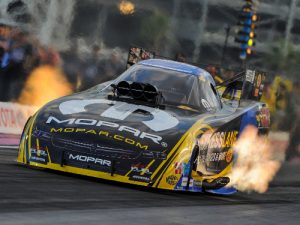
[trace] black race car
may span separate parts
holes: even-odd
[[[225,82],[221,86],[216,86],[213,78],[208,72],[195,66],[170,60],[150,59],[139,62],[128,69],[115,80],[98,85],[86,91],[52,101],[39,110],[27,123],[22,134],[18,159],[19,163],[41,168],[45,168],[149,187],[163,189],[199,192],[209,192],[221,194],[230,194],[236,192],[235,188],[225,186],[231,181],[227,176],[232,169],[234,160],[234,156],[232,147],[245,127],[250,124],[258,127],[261,133],[266,133],[269,126],[269,116],[267,106],[259,101],[263,87],[264,73],[248,70]]]

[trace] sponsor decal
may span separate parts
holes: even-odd
[[[142,155],[144,158],[156,159],[160,159],[164,160],[167,159],[167,154],[164,152],[147,151],[146,151],[144,151],[143,150]]]
[[[160,136],[144,132],[134,128],[126,126],[123,126],[116,123],[108,122],[99,120],[79,118],[79,119],[72,118],[64,120],[61,120],[55,117],[51,116],[47,119],[46,123],[48,124],[52,124],[75,125],[82,125],[96,127],[103,128],[107,127],[115,129],[118,131],[132,134],[133,136],[143,140],[150,140],[155,143],[160,145],[163,147],[167,147],[167,143],[163,142],[162,141],[162,137]],[[103,135],[109,137],[114,136],[114,139],[124,139],[124,142],[132,142],[129,140],[125,141],[126,137],[125,139],[122,135],[123,138],[117,137],[120,135],[113,135],[106,131],[102,130],[79,128],[70,127],[68,128],[51,128],[50,132],[55,133],[80,133],[99,135]]]
[[[198,180],[194,180],[193,183],[193,187],[200,188],[202,188],[202,181]]]
[[[255,75],[255,71],[251,70],[246,70],[246,81],[247,81],[251,83],[255,82],[254,81]]]
[[[182,179],[181,186],[187,186],[188,177],[183,177]]]
[[[206,110],[211,111],[212,109],[211,105],[209,104],[207,100],[203,99],[201,99],[201,102],[203,106]]]
[[[258,126],[259,127],[269,127],[270,125],[270,116],[269,109],[265,107],[263,107],[263,109],[262,107],[258,113],[257,111],[256,118]]]
[[[84,155],[80,154],[72,153],[67,153],[68,155],[68,159],[72,161],[84,162],[86,163],[98,165],[110,167],[111,165],[111,161],[106,159],[96,158],[98,157]]]
[[[33,162],[45,164],[49,163],[48,162],[48,152],[46,150],[31,148],[30,151],[30,161]]]
[[[254,87],[253,96],[256,97],[260,98],[263,92],[264,86],[265,74],[261,72],[257,72],[256,75],[254,82]]]
[[[150,183],[151,181],[151,179],[149,177],[137,175],[132,175],[134,176],[130,177],[130,180],[142,182]]]
[[[200,160],[198,161],[205,162],[209,162],[224,161],[226,156],[226,152],[217,152],[213,153],[209,153],[206,155],[199,155],[198,159]]]
[[[214,153],[208,154],[207,161],[212,162],[221,161],[225,160],[226,152],[217,152],[219,153]]]
[[[234,150],[230,149],[226,152],[226,157],[225,158],[227,163],[231,162],[231,161],[233,157],[233,151]]]
[[[231,147],[237,139],[238,131],[228,131],[223,132],[217,132],[214,134],[212,136],[208,145],[209,150],[210,149],[215,148],[224,148]]]
[[[182,174],[182,173],[186,174],[186,170],[188,170],[188,164],[183,162],[175,162],[174,165],[175,170],[175,174]]]
[[[166,182],[170,185],[176,185],[177,181],[178,183],[178,178],[176,176],[172,175],[171,175],[166,178]]]
[[[121,135],[113,134],[112,134],[109,132],[101,130],[88,129],[76,128],[51,128],[50,131],[52,133],[82,133],[100,136],[109,138],[113,140],[114,141],[120,142],[134,146],[147,151],[149,146],[137,141],[133,139],[127,138]]]
[[[146,167],[148,166],[140,164],[134,164],[136,165],[132,165],[131,168],[132,172],[142,173],[143,174],[150,175],[153,173],[147,168]]]
[[[209,153],[206,155],[199,155],[198,157],[199,161],[204,162],[212,162],[225,161],[229,163],[232,159],[233,155],[233,152],[231,148],[230,150],[229,150],[225,152],[219,152]]]
[[[140,105],[130,104],[129,103],[112,101],[104,99],[91,99],[89,100],[73,100],[62,102],[59,106],[60,111],[64,115],[69,115],[79,113],[86,112],[85,107],[89,105],[100,104],[113,105],[103,112],[100,116],[112,119],[123,120],[133,113],[138,110],[142,110],[147,112],[152,115],[152,120],[143,121],[141,122],[152,130],[156,132],[167,130],[177,126],[179,122],[178,119],[173,116],[165,111],[155,108]]]

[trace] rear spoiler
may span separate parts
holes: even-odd
[[[266,80],[266,73],[261,71],[251,70],[248,69],[244,72],[242,72],[231,78],[223,82],[216,87],[218,91],[222,97],[223,98],[227,100],[235,100],[248,99],[258,101],[260,101],[261,97],[263,93],[265,80]]]

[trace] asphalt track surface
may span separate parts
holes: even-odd
[[[227,225],[241,224],[245,225],[258,224],[279,224],[283,225],[290,224],[300,224],[300,166],[290,165],[284,165],[267,193],[263,194],[253,194],[239,193],[235,195],[226,197],[203,194],[180,193],[174,192],[143,189],[117,183],[54,172],[34,169],[18,165],[15,161],[17,154],[17,149],[2,149],[0,151],[0,225],[11,225],[26,224],[30,225],[41,224],[45,225],[62,224],[81,224],[86,225],[95,224],[114,225],[118,224],[127,225],[155,225],[162,224],[167,225],[190,224],[223,224]]]

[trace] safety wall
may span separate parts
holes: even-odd
[[[28,118],[35,113],[38,109],[37,107],[27,106],[22,105],[15,103],[0,102],[0,134],[13,134],[20,135],[22,132],[24,126]]]

